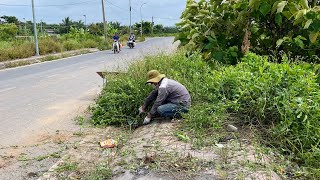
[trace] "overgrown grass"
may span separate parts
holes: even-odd
[[[25,42],[27,43],[17,44],[13,44],[8,48],[6,48],[0,49],[0,62],[12,59],[18,59],[30,57],[34,55],[35,54],[34,49],[34,45],[31,43]]]
[[[63,49],[63,48],[60,42],[56,40],[55,40],[52,38],[42,38],[40,39],[39,40],[39,50],[41,55],[53,53],[57,53],[62,51]]]
[[[145,41],[145,36],[140,37],[142,36],[138,36],[137,39],[140,43],[141,42]]]
[[[92,39],[76,40],[78,39],[70,39],[66,40],[49,37],[39,38],[39,45],[40,55],[43,55],[57,53],[85,48],[91,48],[108,49],[111,47],[103,45],[103,41],[100,37]],[[0,61],[8,61],[18,59],[27,58],[35,55],[35,46],[33,42],[18,40],[10,42],[0,41]]]
[[[320,126],[319,122],[320,116],[320,92],[314,68],[311,64],[291,64],[284,56],[282,64],[271,63],[267,61],[267,57],[263,57],[248,53],[237,66],[224,66],[217,64],[208,64],[203,61],[200,55],[195,54],[187,58],[182,52],[175,55],[163,55],[150,57],[131,66],[126,74],[111,74],[107,75],[108,82],[97,102],[96,106],[92,108],[93,115],[92,123],[96,125],[137,125],[141,122],[142,117],[137,116],[138,112],[137,108],[142,104],[144,99],[151,90],[151,87],[144,85],[147,72],[152,69],[157,69],[161,72],[185,85],[191,93],[192,101],[192,107],[189,113],[185,115],[184,127],[196,136],[200,143],[207,134],[222,128],[224,124],[231,121],[236,125],[255,128],[263,138],[265,144],[276,148],[292,160],[305,167],[309,167],[310,177],[320,176]]]

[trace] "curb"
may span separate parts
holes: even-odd
[[[9,61],[0,62],[0,70],[14,68],[14,67],[10,67],[7,66],[11,64],[22,63],[26,63],[21,65],[17,64],[15,67],[18,67],[34,64],[45,62],[48,62],[46,61],[40,61],[43,59],[47,57],[58,57],[58,58],[54,60],[60,59],[64,59],[64,58],[60,56],[65,55],[67,56],[65,57],[71,57],[79,55],[75,53],[79,53],[83,51],[90,51],[84,54],[98,52],[101,50],[94,48],[86,48],[88,49],[83,49],[72,51],[68,51],[61,53],[49,54],[41,56],[36,57],[36,56],[31,57],[22,59],[11,60]],[[53,61],[52,59],[51,61]]]

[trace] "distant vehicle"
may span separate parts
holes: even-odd
[[[127,45],[130,49],[134,48],[135,46],[135,42],[132,40],[128,40]]]
[[[118,41],[116,40],[114,40],[113,45],[112,44],[114,54],[117,53],[121,52],[120,51],[120,47],[118,46],[120,46]]]

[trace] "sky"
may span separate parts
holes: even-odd
[[[48,23],[61,23],[65,17],[69,17],[74,21],[78,21],[80,20],[89,24],[95,22],[102,22],[102,11],[101,0],[34,0],[35,6],[36,21],[38,22],[42,21]],[[154,16],[154,24],[162,24],[166,26],[171,26],[178,22],[182,12],[185,8],[186,0],[131,0],[132,12],[132,24],[141,21],[140,10],[141,7],[142,19],[145,21],[151,21]],[[23,22],[25,17],[25,21],[32,20],[32,8],[31,4],[32,0],[0,0],[0,16],[4,15],[11,16],[16,16],[19,20]],[[129,0],[104,0],[105,6],[106,21],[117,21],[124,25],[130,25]]]

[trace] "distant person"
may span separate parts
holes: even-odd
[[[148,106],[154,101],[153,105],[151,110],[145,118],[143,124],[147,124],[150,123],[151,119],[157,116],[168,118],[179,117],[181,112],[186,113],[191,105],[191,98],[189,93],[185,86],[174,80],[166,78],[165,74],[161,74],[156,70],[152,70],[147,73],[148,80],[146,84],[150,84],[154,86],[155,90],[151,92],[149,96],[145,100],[144,104],[139,108],[139,113],[145,112]]]
[[[119,50],[121,50],[121,48],[120,37],[118,33],[115,33],[113,37],[113,40],[116,40],[118,42]]]
[[[129,37],[129,42],[131,39],[134,43],[135,41],[135,36],[133,32],[132,32]]]

